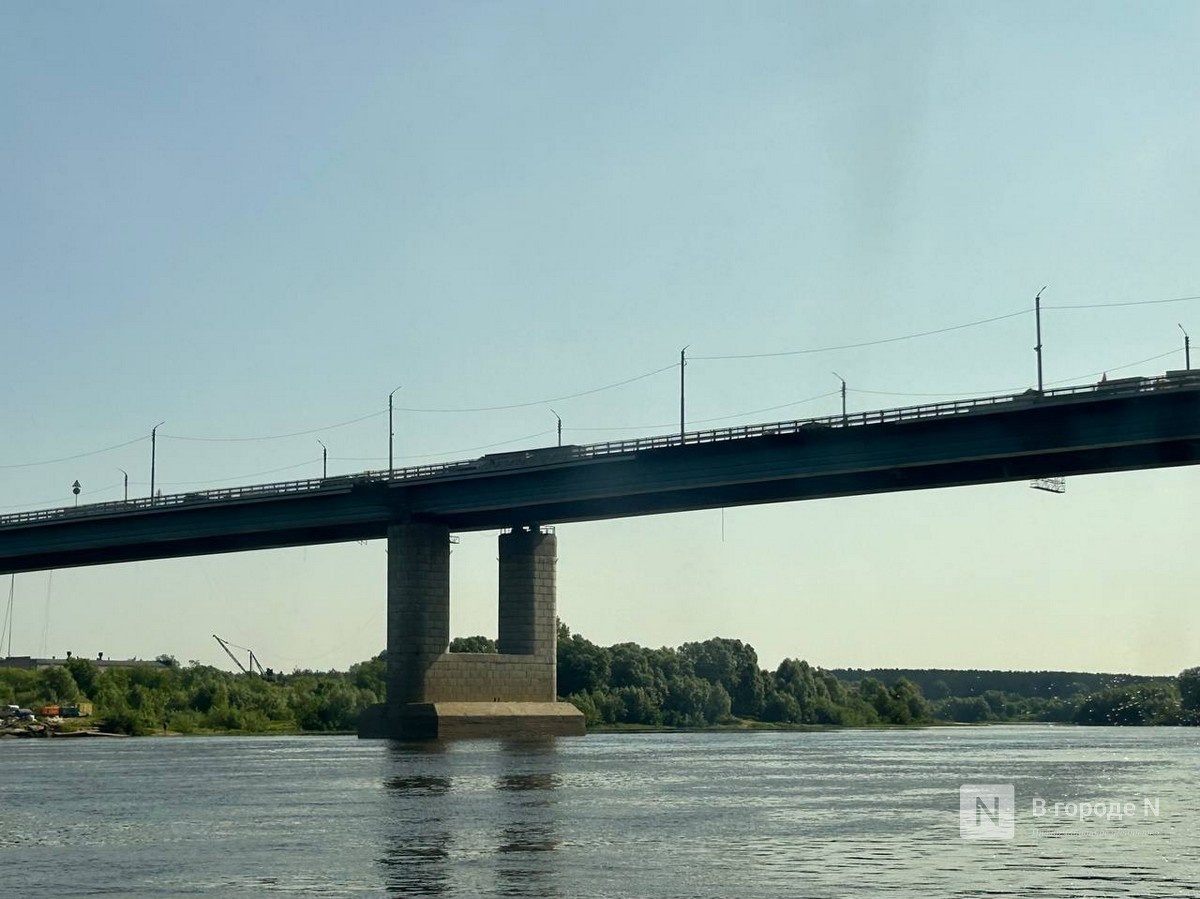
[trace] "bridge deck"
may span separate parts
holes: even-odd
[[[66,508],[38,510],[0,517],[0,572],[6,572],[381,537],[391,522],[413,519],[439,521],[461,531],[617,517],[821,497],[1188,464],[1200,462],[1200,372],[1174,372],[1158,378],[1138,378],[1052,391],[998,396],[589,445],[540,448],[436,465],[196,492]]]

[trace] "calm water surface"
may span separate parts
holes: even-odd
[[[353,895],[480,897],[824,897],[919,896],[1200,897],[1200,730],[996,727],[876,732],[600,735],[529,744],[485,741],[423,746],[316,737],[37,741],[0,742],[0,896]],[[1015,835],[1011,840],[977,841],[960,838],[959,788],[962,783],[1013,783],[1016,797]],[[1137,812],[1119,819],[1067,817],[1067,803],[1134,803]],[[1046,814],[1035,817],[1033,800],[1046,800]]]

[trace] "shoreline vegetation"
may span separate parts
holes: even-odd
[[[822,730],[839,727],[897,727],[954,724],[1045,723],[1131,726],[1200,724],[1200,666],[1173,677],[1041,671],[984,671],[937,669],[823,669],[789,657],[773,671],[761,669],[752,645],[726,637],[654,649],[632,643],[598,646],[560,623],[558,638],[558,694],[583,712],[589,729],[597,732]],[[31,708],[90,700],[96,712],[89,718],[67,719],[51,728],[60,736],[85,729],[124,735],[355,733],[360,712],[386,698],[383,653],[341,672],[297,670],[291,673],[235,674],[195,662],[183,665],[168,655],[140,667],[101,669],[88,659],[72,658],[62,665],[35,670],[0,669],[0,704]],[[451,652],[496,652],[494,640],[478,636],[454,639]]]

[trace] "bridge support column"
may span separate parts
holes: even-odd
[[[556,577],[557,545],[556,534],[533,530],[516,530],[499,536],[499,598],[498,651],[503,654],[532,656],[547,665],[538,688],[548,702],[555,700],[557,623],[556,614]]]
[[[584,734],[583,716],[573,705],[556,702],[556,536],[536,528],[514,530],[499,537],[499,653],[448,653],[449,627],[449,532],[443,525],[405,524],[388,528],[388,590],[387,703],[367,710],[360,724],[360,736],[410,739]]]
[[[388,528],[387,599],[387,685],[389,707],[427,700],[429,675],[436,662],[447,650],[449,642],[450,564],[449,531],[444,525],[409,523]]]

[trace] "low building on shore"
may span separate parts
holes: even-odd
[[[52,667],[61,666],[73,658],[81,658],[70,653],[64,658],[40,658],[28,656],[7,657],[0,660],[0,668],[10,668],[36,671]],[[122,659],[105,659],[102,653],[95,658],[89,660],[100,669],[137,667],[149,665],[156,666],[165,664],[158,660]]]

